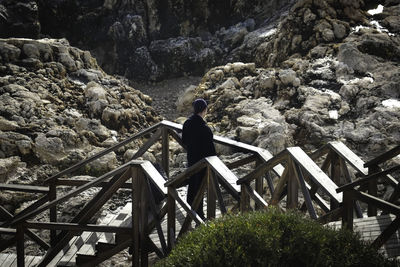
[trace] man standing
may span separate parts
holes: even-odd
[[[207,104],[204,99],[198,98],[192,104],[194,113],[185,121],[183,126],[182,139],[185,146],[186,144],[188,165],[190,167],[200,160],[206,157],[216,155],[215,147],[213,141],[213,133],[204,120],[204,118],[207,112]],[[192,205],[194,199],[200,187],[206,170],[204,170],[190,177],[187,196],[187,201],[189,205]],[[203,204],[202,200],[199,207],[196,211],[200,217],[204,219]]]

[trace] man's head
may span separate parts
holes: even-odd
[[[205,113],[205,112],[207,109],[207,103],[204,99],[200,98],[198,99],[196,99],[192,104],[194,110],[194,114],[196,114]]]

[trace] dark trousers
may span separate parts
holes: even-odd
[[[192,206],[193,201],[199,190],[205,174],[205,169],[190,177],[188,185],[187,200],[188,204]],[[203,196],[202,198],[199,206],[196,210],[196,212],[203,220],[205,219],[203,209]]]

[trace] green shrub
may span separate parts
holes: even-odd
[[[256,212],[243,215],[227,215],[199,227],[179,240],[176,246],[167,257],[156,264],[156,266],[396,266],[395,262],[386,259],[359,239],[359,235],[343,230],[339,231],[325,227],[312,220],[303,218],[300,214],[290,212],[285,214],[274,209],[270,209],[266,212]]]

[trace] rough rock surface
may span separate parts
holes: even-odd
[[[123,80],[107,75],[98,65],[90,53],[70,46],[66,40],[44,39],[39,40],[15,39],[0,39],[0,157],[1,161],[0,181],[40,184],[44,179],[100,150],[110,146],[143,128],[152,125],[160,119],[150,106],[151,98],[127,85]],[[117,163],[122,160],[122,155],[111,154],[94,162],[84,172],[93,175],[114,169]]]
[[[264,38],[253,35],[247,45],[246,36],[255,29],[256,25],[272,25],[279,17],[281,12],[293,4],[293,0],[246,1],[240,0],[226,0],[216,1],[200,0],[196,1],[168,0],[135,1],[129,0],[56,1],[52,0],[2,0],[0,6],[0,37],[65,38],[74,46],[90,51],[96,58],[101,66],[107,73],[120,74],[137,81],[157,81],[167,78],[182,76],[181,74],[202,75],[211,67],[226,63],[236,57],[239,52],[244,56],[255,52],[250,50]]]
[[[256,62],[264,62],[263,68],[253,63],[232,63],[211,69],[192,93],[185,95],[186,103],[198,96],[206,98],[210,103],[210,111],[207,118],[217,133],[267,148],[274,153],[289,145],[298,145],[309,150],[318,148],[325,143],[332,140],[342,140],[366,161],[400,143],[400,59],[400,38],[398,34],[398,24],[392,22],[400,19],[400,7],[398,3],[389,4],[383,8],[383,12],[373,16],[367,13],[367,7],[356,1],[312,1],[304,0],[296,3],[290,11],[288,16],[278,26],[275,33],[268,41],[258,44]],[[178,108],[184,110],[186,106],[182,105]]]

